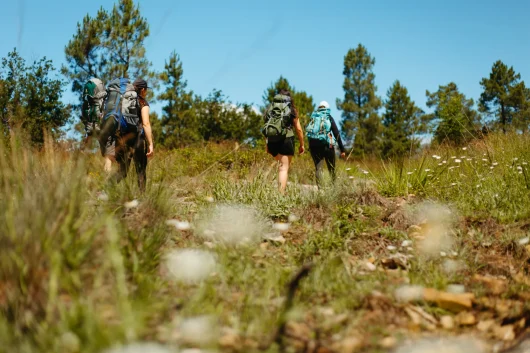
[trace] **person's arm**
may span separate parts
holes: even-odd
[[[344,158],[345,156],[345,148],[342,141],[341,136],[338,130],[338,128],[334,119],[330,115],[331,125],[331,129],[334,136],[339,146],[339,148],[341,152],[341,157]]]
[[[305,151],[304,142],[305,144],[302,128],[298,117],[297,117],[295,118],[294,118],[293,122],[300,145],[299,150],[299,154],[303,154]]]
[[[148,144],[148,147],[147,156],[150,157],[152,156],[154,152],[153,139],[149,116],[149,107],[150,106],[146,105],[141,110],[142,123]]]

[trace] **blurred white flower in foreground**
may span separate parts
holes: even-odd
[[[103,353],[176,353],[177,351],[164,346],[157,343],[133,343],[128,345],[117,347],[112,348],[104,351]]]
[[[294,214],[290,214],[288,218],[288,221],[291,223],[297,222],[299,219],[299,217],[298,216]]]
[[[185,319],[179,324],[179,334],[180,338],[179,341],[183,344],[203,346],[211,344],[217,341],[219,335],[219,331],[214,317],[210,316],[199,316]]]
[[[173,226],[178,230],[188,230],[191,228],[191,224],[189,222],[185,221],[180,221],[173,219],[169,220],[168,219],[165,223],[168,225]]]
[[[425,202],[420,204],[416,212],[417,223],[421,225],[421,233],[424,237],[418,244],[418,248],[425,256],[432,257],[438,256],[446,251],[450,250],[453,244],[453,240],[450,233],[455,219],[454,215],[448,207],[443,205],[431,202]]]
[[[129,202],[127,202],[124,204],[125,208],[129,209],[138,207],[139,203],[139,201],[137,200],[133,200]]]
[[[287,223],[274,223],[273,225],[273,229],[280,231],[287,231],[289,228],[289,224]]]
[[[197,231],[197,234],[213,241],[221,242],[230,245],[247,244],[259,242],[264,234],[270,232],[271,224],[257,209],[248,206],[238,205],[215,204],[203,210],[199,215],[194,227]]]
[[[165,259],[165,263],[168,273],[173,280],[190,284],[199,282],[207,278],[217,270],[217,264],[215,256],[211,252],[195,249],[182,249],[180,250],[173,250],[166,254]]]
[[[450,338],[428,338],[417,341],[411,342],[408,344],[404,345],[397,349],[396,353],[486,353],[486,346],[477,340],[469,338]]]
[[[101,201],[107,201],[109,200],[109,196],[104,192],[102,192],[97,195],[97,199]]]
[[[421,300],[423,297],[424,287],[416,285],[405,285],[400,287],[395,290],[394,295],[397,301],[402,302],[409,302]]]

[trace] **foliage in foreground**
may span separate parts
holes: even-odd
[[[98,352],[122,342],[157,341],[171,347],[202,346],[229,351],[278,351],[279,347],[266,343],[282,319],[285,286],[294,272],[304,264],[312,261],[316,266],[302,284],[287,318],[288,322],[314,322],[322,340],[339,340],[353,334],[364,336],[367,351],[378,351],[378,342],[387,335],[406,335],[406,325],[399,324],[403,314],[392,293],[403,281],[444,290],[450,283],[462,283],[478,296],[485,296],[484,288],[470,281],[474,274],[495,270],[509,275],[509,266],[519,269],[526,256],[516,240],[527,234],[524,222],[529,212],[528,180],[529,142],[523,135],[492,135],[463,149],[443,148],[424,152],[424,156],[398,163],[354,162],[340,165],[338,185],[316,192],[302,185],[312,184],[312,163],[308,155],[295,158],[287,196],[275,192],[275,166],[262,150],[241,148],[231,154],[232,146],[209,145],[202,149],[187,148],[157,155],[149,167],[149,184],[145,195],[138,194],[133,174],[125,184],[113,185],[102,173],[99,159],[67,152],[49,143],[43,152],[34,152],[22,146],[15,137],[0,146],[0,224],[4,224],[0,236],[0,351],[37,352],[45,351]],[[435,200],[455,209],[462,222],[456,222],[454,250],[467,269],[445,274],[441,261],[411,257],[406,272],[363,271],[367,259],[389,257],[388,246],[400,247],[403,241],[414,239],[405,230],[412,220],[403,215],[404,225],[392,220],[397,202],[412,200]],[[286,243],[271,241],[243,246],[217,244],[207,239],[193,226],[208,221],[209,210],[218,205],[243,205],[257,211],[268,222],[290,222],[290,229],[282,233]],[[176,249],[198,249],[212,254],[217,264],[215,272],[196,284],[175,282],[167,275],[166,254]],[[184,321],[204,315],[211,316],[222,335],[235,331],[237,343],[183,341]],[[510,280],[510,286],[503,296],[513,298],[530,287]],[[452,314],[429,304],[422,307],[436,317]],[[502,263],[494,262],[486,243],[501,255]],[[346,314],[346,319],[336,324],[328,313]],[[237,221],[225,226],[240,232]],[[178,229],[165,221],[178,219]]]

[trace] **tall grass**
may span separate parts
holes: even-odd
[[[159,152],[149,165],[147,191],[141,195],[136,185],[134,173],[117,186],[103,172],[99,157],[65,151],[48,140],[43,151],[33,151],[14,136],[0,144],[0,352],[100,352],[111,346],[139,341],[159,341],[173,348],[190,346],[179,337],[179,322],[201,315],[212,315],[217,326],[237,332],[242,342],[226,351],[276,351],[274,345],[264,349],[260,344],[269,337],[281,319],[286,285],[294,271],[309,261],[315,263],[314,269],[302,284],[289,320],[316,325],[327,339],[343,338],[355,330],[379,337],[388,333],[383,326],[395,317],[364,323],[366,311],[374,306],[374,297],[391,296],[401,277],[366,269],[367,259],[391,256],[388,245],[398,246],[411,236],[383,221],[387,212],[395,209],[392,200],[416,195],[416,199],[429,199],[449,204],[470,219],[491,219],[508,224],[528,219],[530,207],[529,184],[530,142],[522,135],[490,135],[485,139],[472,142],[466,149],[446,147],[430,149],[401,163],[380,162],[361,167],[362,161],[340,163],[337,183],[317,191],[305,184],[314,184],[314,168],[309,156],[295,157],[286,196],[277,191],[277,166],[263,151],[226,144]],[[289,229],[281,232],[286,242],[265,241],[260,244],[240,245],[216,243],[199,235],[199,219],[207,218],[212,205],[245,205],[255,210],[271,224],[277,222],[289,223]],[[197,249],[210,252],[217,261],[216,271],[197,283],[181,283],[167,275],[165,253],[178,248]],[[516,243],[520,232],[498,238],[482,232],[469,240],[456,228],[458,241],[455,246],[470,271],[481,271],[487,264],[476,265],[478,242],[493,242],[518,261],[524,259],[523,251]],[[446,275],[439,260],[428,262],[412,257],[407,272],[402,274],[410,283],[444,289],[448,284],[469,279],[462,272]],[[332,326],[322,313],[331,310],[338,314],[347,313],[347,324]],[[165,223],[168,219],[191,222],[191,229],[178,229]],[[139,201],[137,206],[124,205],[133,200]],[[390,311],[391,300],[384,307]]]

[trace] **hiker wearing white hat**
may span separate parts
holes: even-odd
[[[309,123],[306,128],[306,134],[309,140],[309,149],[315,165],[317,185],[320,187],[322,183],[322,168],[319,166],[324,159],[334,182],[336,175],[335,170],[335,144],[338,144],[341,152],[341,158],[345,158],[345,149],[339,132],[336,124],[330,113],[329,103],[321,100],[316,111],[312,113]]]

